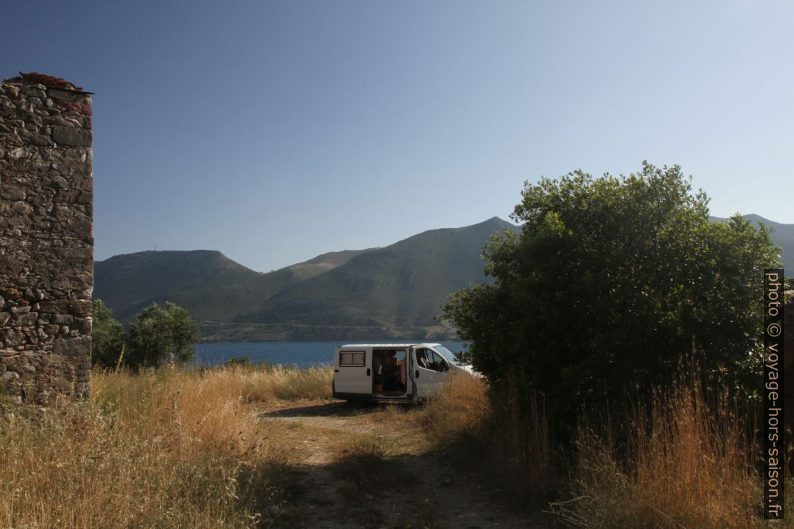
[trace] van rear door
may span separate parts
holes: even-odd
[[[336,393],[346,394],[372,394],[371,363],[371,349],[364,348],[356,349],[339,349],[336,356],[336,361],[334,377],[334,388]]]

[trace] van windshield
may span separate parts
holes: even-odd
[[[446,360],[451,363],[457,365],[461,366],[466,364],[459,361],[453,352],[444,346],[442,345],[434,345],[432,348]]]

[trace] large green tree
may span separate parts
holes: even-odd
[[[125,332],[123,326],[114,318],[111,310],[99,299],[93,301],[92,308],[92,363],[98,367],[110,368],[117,365],[125,343]]]
[[[198,338],[198,328],[196,323],[185,309],[171,302],[166,302],[164,307],[154,304],[141,310],[128,328],[128,352],[124,363],[132,367],[157,367],[165,363],[183,363],[192,359],[195,352],[194,345]]]
[[[461,338],[470,341],[474,366],[488,377],[497,392],[511,379],[545,393],[551,413],[567,426],[571,427],[580,406],[602,410],[608,402],[618,402],[627,394],[646,394],[653,386],[668,383],[683,358],[693,354],[704,370],[721,372],[740,385],[759,372],[762,313],[762,268],[779,266],[779,254],[764,228],[757,230],[737,214],[726,223],[709,222],[707,195],[694,191],[678,166],[657,168],[645,162],[640,171],[628,176],[595,178],[579,170],[562,177],[526,184],[512,218],[523,225],[519,236],[507,232],[494,237],[485,249],[486,272],[496,280],[492,285],[477,285],[453,294],[442,315],[458,327]]]

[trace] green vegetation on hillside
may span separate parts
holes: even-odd
[[[384,248],[370,251],[355,257],[344,265],[305,281],[289,286],[265,302],[261,311],[241,320],[312,325],[378,325],[400,327],[418,327],[435,325],[439,308],[449,293],[468,284],[486,281],[483,271],[482,246],[492,234],[515,227],[500,219],[494,218],[485,222],[464,228],[433,230],[419,234]]]
[[[254,307],[292,281],[294,276],[286,269],[267,274],[259,273],[244,267],[215,251],[150,251],[112,257],[107,260],[95,263],[95,298],[101,299],[109,306],[120,321],[127,323],[142,309],[154,303],[162,304],[169,300],[184,307],[198,320],[229,320],[246,307]]]
[[[203,336],[226,340],[245,339],[349,339],[367,337],[443,337],[451,334],[451,329],[438,324],[435,318],[448,293],[486,279],[483,273],[482,248],[492,233],[517,227],[496,218],[469,227],[427,231],[384,248],[327,253],[308,261],[265,274],[252,271],[230,260],[218,252],[145,252],[115,257],[95,264],[96,280],[95,298],[102,298],[122,322],[129,322],[138,311],[151,304],[171,301],[184,307],[201,323]]]
[[[218,251],[151,251],[120,255],[95,263],[95,299],[102,299],[122,323],[127,323],[142,309],[154,303],[161,304],[170,301],[186,308],[198,321],[231,322],[239,315],[256,311],[264,301],[291,284],[311,278],[343,264],[355,256],[369,250],[332,252],[268,273],[255,272],[231,260]]]

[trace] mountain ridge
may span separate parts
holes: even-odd
[[[443,228],[425,231],[387,246],[358,255],[342,266],[304,281],[287,287],[265,302],[263,310],[256,314],[237,318],[238,322],[264,321],[283,324],[301,324],[338,325],[344,322],[355,325],[371,325],[384,324],[401,327],[427,327],[435,325],[434,319],[440,306],[450,292],[466,286],[470,283],[485,281],[481,256],[483,246],[491,235],[503,229],[519,229],[496,216],[481,223],[459,228]],[[326,298],[318,298],[317,291],[326,293]]]
[[[122,322],[129,322],[140,309],[152,303],[175,302],[185,307],[201,324],[203,339],[208,340],[349,338],[402,336],[451,336],[451,329],[438,324],[434,318],[449,293],[474,281],[484,280],[481,250],[491,234],[504,228],[519,229],[507,221],[494,217],[483,222],[464,227],[427,230],[382,248],[328,252],[272,272],[256,272],[213,250],[139,252],[115,256],[95,263],[95,298],[102,299]],[[378,294],[374,303],[368,293],[371,286]]]

